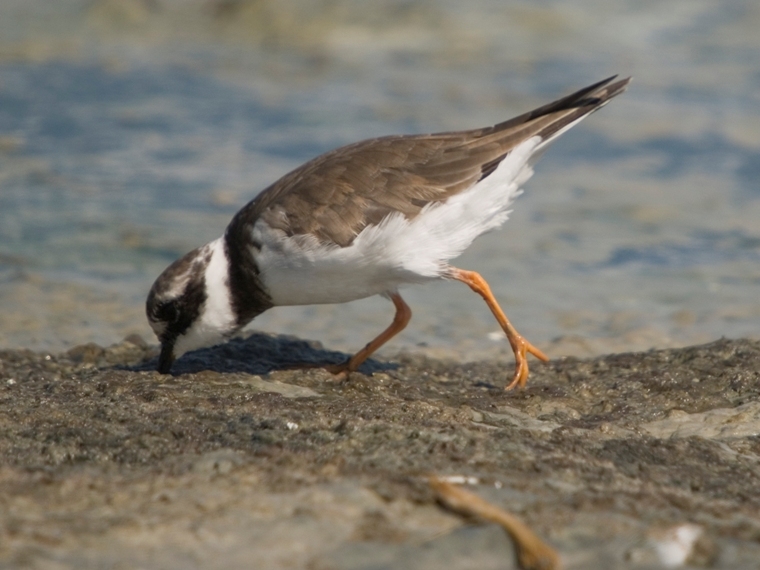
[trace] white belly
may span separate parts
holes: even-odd
[[[392,291],[405,284],[423,282],[429,279],[415,274],[394,263],[388,256],[376,255],[382,247],[365,248],[357,238],[351,246],[325,248],[314,238],[303,236],[283,238],[282,233],[271,230],[262,222],[258,222],[254,229],[254,236],[262,247],[256,258],[262,281],[274,304],[279,306],[342,303]]]

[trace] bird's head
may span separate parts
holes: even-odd
[[[187,351],[219,343],[238,329],[231,307],[227,276],[228,263],[221,238],[190,252],[170,265],[157,279],[151,289],[146,302],[146,312],[149,323],[162,345],[157,370],[163,374],[168,374],[175,359]]]

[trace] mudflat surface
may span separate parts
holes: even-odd
[[[454,363],[403,355],[388,362],[374,361],[342,383],[323,370],[284,370],[292,362],[336,360],[343,356],[302,340],[256,334],[179,360],[173,377],[152,372],[157,350],[134,336],[107,349],[88,344],[56,356],[20,350],[0,353],[0,568],[290,568],[327,569],[514,568],[513,546],[498,527],[465,520],[440,508],[425,479],[428,474],[471,478],[467,489],[515,514],[560,551],[566,568],[658,568],[686,541],[685,564],[692,567],[759,568],[760,541],[760,341],[722,340],[703,346],[531,364],[531,377],[526,390],[503,391],[512,367],[494,362]]]

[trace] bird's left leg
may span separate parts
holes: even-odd
[[[328,371],[341,376],[346,376],[348,373],[356,371],[363,362],[382,346],[406,327],[411,318],[411,310],[402,298],[396,291],[388,295],[395,307],[396,311],[393,321],[386,329],[343,364],[325,366]]]

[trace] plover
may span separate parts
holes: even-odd
[[[615,76],[495,126],[465,131],[379,137],[338,148],[309,161],[266,188],[234,216],[223,236],[193,251],[171,264],[156,280],[147,298],[146,311],[151,326],[161,343],[158,372],[169,373],[174,360],[186,351],[221,343],[268,309],[276,306],[343,303],[375,295],[387,296],[396,308],[392,324],[342,365],[325,366],[334,373],[344,375],[356,370],[370,355],[407,326],[412,312],[399,293],[400,287],[442,279],[462,281],[483,298],[511,344],[516,363],[515,373],[507,388],[526,385],[529,371],[527,353],[546,361],[547,356],[518,333],[497,303],[486,281],[476,272],[453,267],[448,262],[462,253],[478,236],[505,223],[511,204],[533,172],[532,167],[549,143],[624,90],[631,79],[616,80]]]

